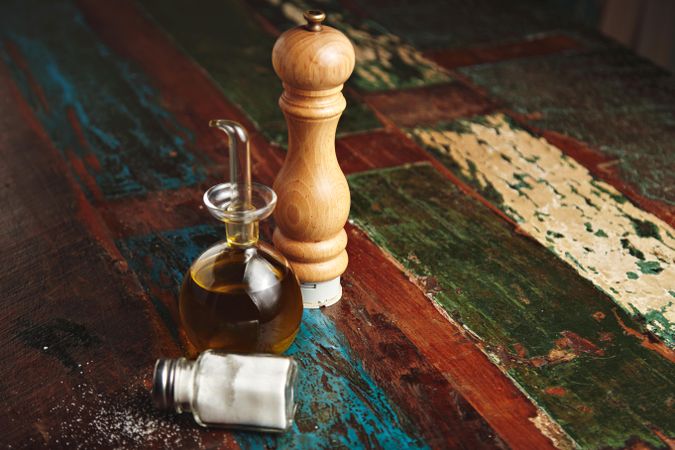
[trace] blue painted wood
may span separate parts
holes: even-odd
[[[40,2],[36,0],[11,0],[0,3],[0,57],[10,69],[13,77],[54,143],[68,160],[90,198],[116,198],[196,184],[204,179],[204,169],[194,167],[197,160],[192,151],[193,134],[178,123],[162,105],[160,94],[140,70],[112,53],[87,25],[78,9],[70,2]]]
[[[300,367],[297,396],[299,404],[293,431],[282,435],[266,435],[242,432],[235,433],[237,442],[242,448],[339,448],[425,448],[422,438],[414,432],[410,421],[387,397],[383,390],[373,380],[352,353],[345,338],[332,321],[320,310],[305,310],[299,335],[287,353],[298,360]],[[176,322],[177,294],[184,274],[191,262],[205,249],[223,237],[223,229],[217,225],[201,225],[193,227],[142,236],[137,236],[118,241],[118,245],[168,326],[176,336],[178,326]]]

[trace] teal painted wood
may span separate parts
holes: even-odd
[[[299,405],[293,430],[283,435],[269,435],[239,432],[235,434],[237,443],[245,449],[263,448],[426,448],[425,444],[413,430],[410,420],[391,403],[383,391],[364,370],[362,364],[354,357],[344,336],[321,310],[305,310],[299,335],[287,353],[298,360],[300,367],[299,385],[297,393]],[[161,314],[176,336],[177,293],[185,271],[200,252],[224,236],[220,226],[202,225],[174,231],[128,238],[117,243],[151,298]]]
[[[198,7],[191,3],[176,1],[141,0],[140,2],[149,15],[167,32],[186,53],[200,64],[220,87],[228,100],[239,107],[271,142],[286,145],[286,127],[283,115],[278,107],[278,100],[282,92],[281,80],[275,75],[271,62],[271,52],[276,38],[262,29],[261,24],[254,19],[252,10],[240,0],[209,0],[200,2]],[[345,92],[348,106],[339,123],[338,135],[376,129],[382,127],[371,110],[362,102]]]
[[[163,107],[158,93],[143,73],[111,53],[88,27],[76,7],[70,2],[16,1],[4,1],[0,5],[0,55],[54,143],[66,158],[90,197],[110,199],[197,184],[204,179],[204,170],[194,168],[197,159],[191,151],[192,133],[178,123]]]
[[[491,211],[463,193],[453,184],[428,165],[417,165],[355,174],[349,177],[352,199],[351,219],[414,276],[432,299],[456,322],[467,328],[492,359],[583,448],[620,447],[643,441],[657,447],[666,447],[657,434],[675,435],[672,395],[675,390],[675,366],[666,354],[652,351],[648,340],[640,334],[642,326],[621,310],[609,299],[541,245],[518,233]]]

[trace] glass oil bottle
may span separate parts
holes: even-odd
[[[281,353],[289,347],[298,332],[303,310],[302,297],[298,280],[284,256],[269,245],[259,240],[259,221],[269,217],[276,205],[276,195],[270,187],[251,182],[249,140],[245,130],[239,123],[223,120],[213,120],[209,125],[223,131],[229,136],[230,182],[216,185],[205,192],[203,201],[212,216],[225,223],[226,239],[210,247],[195,260],[185,276],[181,290],[179,304],[181,321],[191,342],[198,350],[213,349],[242,353]]]

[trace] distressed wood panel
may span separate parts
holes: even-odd
[[[403,446],[409,448],[425,448],[426,444],[415,430],[410,420],[393,405],[382,390],[372,379],[354,356],[347,341],[321,310],[305,310],[300,332],[288,353],[297,358],[301,368],[297,399],[299,406],[292,432],[281,435],[271,435],[237,432],[234,437],[241,448],[280,447],[287,448],[382,447]],[[210,245],[222,238],[223,229],[216,225],[203,225],[195,227],[149,235],[132,237],[118,242],[132,269],[136,272],[150,297],[157,303],[161,303],[170,315],[173,328],[177,331],[178,316],[176,300],[182,277],[192,261]]]
[[[195,129],[196,141],[214,160],[225,147],[224,142],[206,138],[207,133],[198,125],[219,109],[239,120],[243,119],[207,87],[211,81],[194,76],[194,67],[188,64],[154,33],[146,29],[147,25],[126,2],[118,3],[112,10],[84,1],[78,4],[83,8],[87,22],[98,32],[115,52],[132,60],[152,76],[154,82],[160,89],[163,104],[186,126]],[[161,191],[134,199],[117,200],[100,206],[115,235],[144,234],[159,229],[200,223],[199,189],[187,188],[173,191]],[[425,154],[409,141],[385,132],[376,132],[371,135],[361,135],[342,138],[338,142],[338,151],[346,156],[347,170],[359,170],[359,165],[369,168],[376,164],[398,164]],[[437,404],[458,401],[432,412],[442,414],[458,439],[470,443],[476,439],[472,430],[477,429],[483,441],[488,442],[499,439],[456,393],[451,392],[447,397],[438,398]],[[153,286],[151,297],[177,342],[184,342],[172,316],[173,293]],[[260,153],[260,163],[255,165],[256,174],[266,180],[270,180],[269,171],[273,174],[281,159],[277,157],[265,160],[264,155],[276,155],[276,150],[254,140],[254,157]],[[442,428],[425,419],[421,424],[425,437],[433,442],[441,442],[449,438]],[[409,380],[388,393],[401,400],[401,392],[410,387],[418,390],[414,381]],[[430,368],[422,362],[414,368],[428,379],[439,379]],[[183,100],[186,96],[203,97],[210,100],[188,104]],[[419,403],[419,399],[409,398],[402,402],[409,408]],[[390,152],[390,163],[380,157],[382,152]],[[457,408],[462,412],[461,417],[450,420]],[[420,424],[419,413],[413,413],[416,423]],[[187,83],[191,89],[177,89]],[[175,72],[162,69],[165,67],[176,68]],[[462,437],[458,434],[460,429],[464,430]],[[359,356],[369,356],[367,351]],[[421,411],[420,405],[413,411]],[[535,428],[530,433],[538,433]]]
[[[418,88],[372,93],[365,96],[366,100],[375,110],[400,127],[410,127],[449,121],[459,118],[488,113],[495,109],[496,103],[479,91],[459,82]]]
[[[325,23],[338,29],[347,35],[353,43],[356,54],[356,65],[349,83],[364,91],[374,91],[430,85],[450,81],[451,77],[439,65],[424,57],[421,53],[398,36],[391,33],[372,19],[353,14],[347,9],[343,8],[338,0],[326,0],[321,2],[321,7],[329,14]],[[306,23],[302,15],[303,11],[312,8],[313,4],[302,0],[281,1],[269,0],[255,0],[254,3],[261,14],[277,27],[284,30],[290,27]]]
[[[637,208],[611,186],[592,177],[587,169],[546,141],[510,124],[502,114],[460,121],[435,128],[415,128],[411,133],[459,175],[491,199],[525,231],[568,263],[612,298],[626,311],[646,320],[649,328],[671,346],[675,345],[675,265],[675,233],[670,226],[656,217]]]
[[[228,172],[227,143],[225,138],[208,127],[208,121],[216,117],[238,121],[248,129],[251,140],[251,162],[259,180],[271,184],[283,159],[283,151],[269,143],[242,110],[229,103],[218,86],[208,74],[182,51],[176,47],[174,42],[140,11],[134,2],[125,0],[101,3],[94,0],[76,0],[85,20],[109,49],[121,58],[143,71],[148,76],[159,91],[158,101],[185,129],[190,130],[193,138],[191,144],[208,158],[206,179],[201,182],[199,190],[212,185],[214,180],[219,180]]]
[[[414,142],[408,139],[402,139],[399,134],[388,131],[378,131],[344,137],[336,140],[336,154],[342,171],[346,174],[382,167],[390,167],[425,160],[427,156]]]
[[[587,448],[629,446],[639,440],[660,448],[667,445],[658,437],[674,435],[671,398],[675,381],[675,367],[669,355],[655,352],[641,333],[641,326],[568,266],[538,244],[520,235],[481,205],[460,193],[457,188],[426,165],[350,175],[349,179],[352,192],[352,219],[380,246],[389,252],[428,289],[429,295],[450,317],[477,337],[487,354],[558,422],[577,444]]]
[[[469,2],[460,0],[424,0],[412,2],[404,0],[342,0],[342,4],[356,14],[373,18],[380,24],[416,47],[424,49],[433,48],[441,49],[460,48],[464,49],[480,45],[497,44],[516,41],[523,42],[540,38],[542,34],[563,29],[574,31],[585,25],[594,27],[600,12],[596,3],[584,0],[521,0],[507,3],[497,0],[474,0]]]
[[[114,447],[136,445],[150,448],[154,446],[213,446],[223,442],[222,435],[204,431],[198,432],[186,420],[168,421],[158,418],[151,408],[146,386],[156,354],[176,355],[178,351],[111,238],[104,224],[82,191],[63,157],[9,75],[7,68],[0,62],[0,145],[2,186],[0,197],[5,212],[0,219],[0,251],[6,260],[0,279],[3,292],[0,320],[0,354],[4,362],[0,369],[0,392],[6,405],[0,412],[0,445],[7,448]]]
[[[84,77],[74,69],[79,39],[85,40],[85,68],[95,66],[93,81],[113,77],[120,88],[115,95],[137,99],[112,109],[121,113],[104,123],[82,122],[81,107],[67,108],[71,100],[45,81],[48,65],[40,66],[37,47],[48,46],[51,58],[63,64],[53,43],[41,41],[53,31],[45,18],[26,15],[13,31],[37,24],[30,46],[7,31],[0,55],[40,120],[56,143],[77,145],[62,152],[68,163],[61,168],[80,182],[68,185],[75,191],[83,186],[111,229],[106,230],[95,210],[89,209],[89,224],[98,223],[92,253],[118,251],[107,235],[120,237],[119,246],[152,236],[171,249],[174,244],[167,236],[194,229],[156,234],[157,230],[191,227],[201,222],[196,200],[203,186],[225,174],[224,143],[206,130],[206,120],[216,115],[243,121],[252,131],[256,177],[270,183],[283,154],[264,138],[283,142],[283,123],[275,118],[277,93],[257,92],[245,84],[259,76],[279,84],[269,67],[269,48],[282,20],[291,23],[303,3],[293,1],[266,8],[267,21],[242,2],[204,2],[172,16],[157,3],[144,2],[149,15],[141,18],[129,2],[103,3],[79,0],[84,16],[69,6],[53,16],[63,19],[59,45],[72,44],[68,59],[70,90],[77,93]],[[540,431],[562,446],[570,442],[544,412],[538,410],[452,325],[448,325],[421,293],[438,297],[443,286],[430,272],[412,279],[419,287],[405,281],[405,275],[356,229],[350,227],[351,252],[361,273],[345,275],[347,296],[338,308],[307,318],[303,338],[327,341],[330,348],[304,347],[295,349],[300,359],[320,368],[312,376],[325,376],[334,389],[322,401],[317,391],[311,391],[311,414],[326,421],[336,437],[310,430],[317,421],[305,411],[297,425],[302,432],[280,440],[241,433],[237,435],[202,430],[175,416],[157,417],[146,399],[148,372],[132,371],[132,381],[98,397],[98,384],[83,381],[74,395],[76,406],[57,401],[49,412],[72,419],[52,428],[37,424],[28,435],[54,443],[55,435],[91,445],[115,445],[232,447],[289,446],[461,446],[468,448],[502,446],[546,448],[551,443]],[[395,129],[394,124],[413,126],[456,118],[458,103],[469,108],[462,116],[491,111],[494,105],[479,92],[456,82],[407,43],[362,14],[357,7],[339,14],[340,26],[352,33],[366,59],[357,89],[369,91],[392,87],[413,87],[401,92],[367,94],[364,101],[375,107],[387,130],[342,137],[337,146],[347,172],[425,160],[427,156]],[[616,324],[624,325],[622,338],[653,351],[660,349],[639,326],[617,311],[618,318],[597,340],[570,327],[545,335],[551,347],[532,348],[539,353],[522,356],[524,343],[497,355],[494,345],[477,340],[502,367],[543,363],[543,371],[572,371],[571,366],[601,359],[597,349],[624,361],[613,345],[622,346],[623,340],[615,338]],[[160,345],[169,354],[180,354],[182,341],[173,313],[177,271],[157,270],[155,264],[167,255],[151,258],[154,248],[140,246],[148,259],[134,259],[149,295],[141,292],[119,253],[111,258],[124,281],[162,336]],[[118,154],[121,148],[100,146],[99,154],[86,149],[96,129],[135,122],[159,135],[160,142],[181,142],[181,149],[136,152],[137,160],[103,168],[99,160]],[[586,382],[564,373],[535,397],[575,437],[579,416],[609,399],[595,391],[586,398],[563,383]],[[57,359],[99,344],[79,327],[57,321],[28,325],[26,334],[60,342],[43,351]],[[659,418],[645,427],[643,404],[659,396],[632,392],[637,407],[633,422],[618,414],[620,424],[628,423],[624,435],[611,428],[608,439],[631,445],[673,433]],[[126,165],[160,173],[149,181],[131,171],[141,188],[112,194],[102,174]],[[359,112],[340,125],[348,133],[380,127],[356,95]],[[591,411],[589,435],[600,441],[599,425],[610,415],[602,404],[599,412]],[[386,280],[401,290],[393,295],[369,269],[386,267]],[[471,196],[476,194],[436,161],[435,166]],[[501,292],[525,281],[517,277],[513,285],[507,277],[491,285]],[[82,102],[106,102],[90,85]],[[449,85],[472,91],[454,104]],[[512,369],[510,376],[517,372],[532,388],[542,378]],[[168,177],[177,166],[194,171],[199,176]],[[414,104],[422,91],[434,104],[425,110]],[[152,147],[150,139],[129,126],[131,138]],[[333,413],[340,401],[354,409],[337,419]],[[497,217],[489,214],[487,233],[493,233]],[[148,17],[165,27],[170,36],[161,35]],[[607,321],[612,311],[604,310],[592,320]],[[627,396],[612,396],[609,403],[623,405]],[[188,261],[168,258],[173,268]],[[208,245],[204,240],[189,251],[195,252]],[[647,371],[647,387],[654,385],[652,373]],[[410,114],[396,108],[409,102]],[[71,127],[63,134],[57,125],[63,123]],[[121,177],[113,187],[129,185]],[[405,354],[405,365],[392,357]],[[338,9],[350,2],[328,3]],[[126,365],[135,355],[120,356]],[[463,213],[462,222],[476,219]],[[225,58],[236,54],[235,65]],[[105,443],[106,431],[113,438]]]
[[[608,45],[604,48],[566,54],[515,60],[464,68],[459,70],[492,94],[502,99],[518,113],[527,115],[529,124],[540,129],[557,132],[589,144],[606,157],[605,170],[617,170],[621,179],[634,187],[640,195],[667,205],[670,209],[670,217],[675,206],[675,130],[672,125],[675,120],[675,77],[624,49]]]
[[[215,0],[202,0],[197,4],[178,1],[141,0],[140,2],[149,15],[166,31],[185,52],[207,70],[210,76],[219,86],[226,98],[241,109],[262,133],[272,142],[282,144],[286,143],[286,128],[284,118],[277,104],[282,91],[281,82],[274,73],[271,63],[271,51],[276,38],[264,29],[244,2],[236,0],[219,1]],[[370,110],[361,101],[345,92],[349,106],[341,119],[338,129],[339,134],[358,132],[379,128],[380,124]]]
[[[195,169],[196,159],[192,151],[190,131],[181,126],[162,105],[157,91],[142,72],[118,58],[99,42],[75,7],[69,2],[7,1],[0,6],[0,57],[8,66],[13,77],[58,149],[67,159],[78,180],[92,199],[98,200],[142,194],[149,191],[196,184],[204,178],[204,171]]]
[[[477,445],[468,441],[465,433],[477,434],[481,442],[491,438],[491,430],[474,419],[474,412],[466,406],[465,398],[487,422],[501,440],[514,449],[529,449],[564,448],[569,442],[563,432],[522,393],[486,356],[460,328],[448,322],[427,297],[431,285],[427,286],[413,283],[402,269],[355,226],[347,225],[350,265],[343,277],[344,297],[336,306],[325,311],[348,338],[355,351],[360,352],[362,362],[369,371],[382,377],[384,387],[397,382],[391,373],[404,373],[399,380],[405,386],[419,380],[432,389],[433,398],[425,399],[427,390],[413,383],[415,393],[399,400],[398,404],[405,405],[422,396],[423,407],[413,407],[421,428],[432,427],[436,433],[450,432],[459,442],[469,446]],[[461,396],[455,393],[445,393],[437,382],[434,374],[407,367],[401,361],[413,361],[417,352],[421,353],[427,362],[435,367]],[[383,337],[403,333],[415,345],[415,349],[402,345],[402,341],[396,346],[383,342]],[[458,411],[462,420],[461,431],[449,417],[452,411]],[[373,351],[384,351],[372,358]],[[448,439],[448,445],[457,442]],[[455,405],[448,410],[448,403]]]
[[[436,49],[423,52],[425,56],[445,68],[450,70],[465,66],[469,66],[523,57],[530,57],[550,54],[579,49],[584,45],[569,35],[559,34],[557,35],[548,35],[541,37],[535,37],[522,41],[512,43],[475,46],[467,48]]]

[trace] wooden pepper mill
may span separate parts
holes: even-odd
[[[325,17],[324,12],[311,10],[304,13],[307,24],[287,31],[278,38],[273,49],[272,60],[275,71],[283,83],[284,91],[278,103],[285,116],[288,128],[288,154],[273,186],[278,196],[278,201],[274,216],[277,226],[273,235],[273,243],[288,259],[302,284],[303,301],[305,308],[315,308],[336,303],[342,296],[340,276],[346,268],[349,259],[345,250],[347,237],[344,227],[348,217],[350,205],[350,194],[346,179],[339,166],[335,152],[335,137],[338,121],[346,105],[342,92],[343,85],[353,71],[355,58],[353,46],[346,36],[337,30],[321,24]]]

